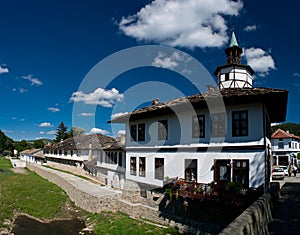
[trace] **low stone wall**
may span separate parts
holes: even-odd
[[[75,203],[79,207],[91,213],[99,213],[102,211],[120,211],[125,213],[134,218],[151,221],[160,224],[170,226],[175,226],[182,232],[188,233],[201,234],[200,228],[205,228],[206,234],[214,234],[215,228],[210,228],[211,224],[199,223],[199,221],[192,221],[189,226],[175,221],[171,219],[164,218],[159,210],[159,207],[154,205],[144,205],[138,193],[138,189],[134,190],[136,185],[128,183],[125,187],[125,189],[122,194],[118,192],[114,195],[103,196],[99,197],[80,190],[63,178],[52,172],[47,170],[40,166],[28,165],[28,168],[43,177],[56,184],[64,190]],[[268,234],[268,225],[272,218],[272,213],[274,204],[278,196],[279,188],[275,185],[271,193],[266,193],[248,208],[235,220],[219,234],[226,235],[239,234],[243,235],[247,234],[251,235],[260,234]]]
[[[272,221],[272,214],[275,202],[278,198],[279,194],[279,184],[273,184],[271,187],[270,193],[266,193],[262,196],[248,208],[237,218],[218,235],[233,235],[231,234],[240,235],[258,235],[269,234],[268,228],[268,224]]]
[[[161,216],[161,212],[159,211],[158,206],[154,207],[145,205],[134,200],[130,200],[128,201],[123,199],[120,194],[99,197],[92,195],[80,190],[63,178],[56,174],[40,166],[34,165],[28,165],[27,167],[41,176],[56,184],[64,190],[68,195],[72,201],[74,201],[77,206],[89,212],[94,213],[99,213],[102,211],[119,211],[125,213],[134,218],[141,220],[145,220],[164,225],[171,226],[176,226],[181,232],[190,233],[199,233],[198,229],[167,219]]]
[[[41,176],[56,184],[64,190],[68,195],[72,201],[74,201],[77,206],[89,212],[94,213],[98,213],[102,211],[118,211],[118,195],[113,195],[97,197],[86,192],[80,190],[63,178],[55,174],[50,171],[47,171],[40,167],[32,165],[27,166],[30,170],[34,171]]]

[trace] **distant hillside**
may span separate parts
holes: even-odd
[[[300,136],[300,124],[294,123],[285,123],[277,125],[271,127],[272,131],[272,133],[273,133],[279,128],[285,131],[289,131],[290,133],[295,135]]]
[[[30,140],[26,141],[30,144],[32,144],[37,140],[41,140],[45,143],[44,144],[50,143],[49,142],[51,143],[53,140],[52,139],[42,138],[43,139]]]

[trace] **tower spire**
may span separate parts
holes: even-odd
[[[229,47],[234,47],[235,46],[239,47],[236,37],[234,31],[234,23],[232,23],[232,33],[230,42]]]
[[[254,73],[253,69],[249,65],[245,65],[241,64],[241,55],[243,52],[242,48],[239,47],[235,34],[234,28],[234,24],[232,24],[232,30],[231,37],[229,42],[229,46],[225,49],[226,59],[226,64],[222,66],[217,67],[214,73],[218,78],[219,89],[230,88],[252,88],[252,80],[253,80],[252,76]]]

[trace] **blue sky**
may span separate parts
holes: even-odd
[[[298,11],[300,4],[296,1],[238,1],[214,0],[210,1],[200,0],[156,0],[122,1],[118,0],[102,1],[31,0],[25,1],[1,1],[0,58],[0,100],[1,104],[0,121],[0,129],[7,135],[15,140],[43,138],[53,138],[57,127],[62,120],[70,128],[75,125],[85,129],[86,133],[100,133],[110,135],[116,135],[125,127],[117,125],[113,127],[105,122],[111,119],[111,115],[145,105],[158,96],[162,101],[174,98],[179,95],[192,95],[194,91],[179,73],[174,72],[174,67],[185,60],[181,54],[156,51],[155,63],[150,66],[128,70],[113,78],[107,78],[105,72],[99,74],[95,81],[89,84],[89,88],[84,90],[85,82],[98,63],[128,48],[153,45],[170,47],[183,52],[198,60],[207,70],[212,75],[216,67],[225,64],[224,49],[228,46],[232,21],[235,25],[235,32],[240,47],[244,49],[243,63],[248,63],[255,71],[254,86],[287,89],[289,94],[287,121],[300,123],[299,109],[300,91],[300,56]],[[85,109],[76,112],[72,109],[79,104]],[[125,64],[131,60],[130,56],[117,63]],[[114,63],[108,68],[114,71]],[[175,88],[167,92],[165,88]]]

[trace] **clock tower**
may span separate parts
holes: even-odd
[[[248,65],[241,64],[241,55],[243,52],[242,48],[239,47],[234,31],[234,28],[232,28],[232,33],[229,45],[225,50],[226,58],[226,64],[221,66],[217,67],[214,73],[218,80],[218,85],[220,90],[228,88],[252,88],[252,82],[253,78],[252,76],[254,73],[253,69]]]

